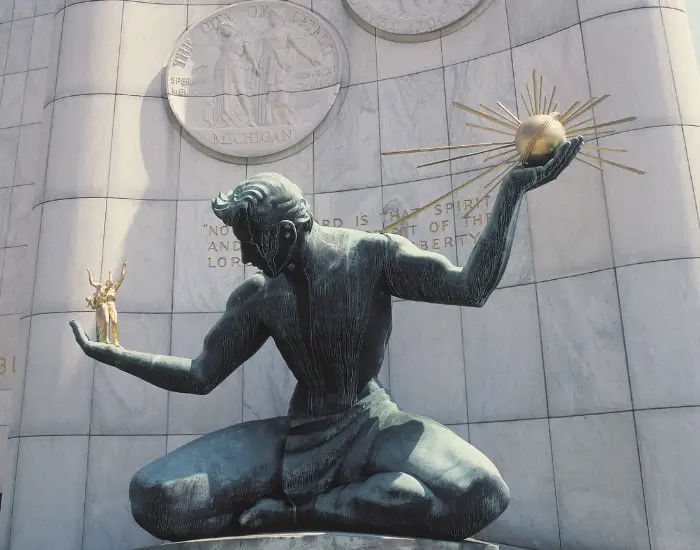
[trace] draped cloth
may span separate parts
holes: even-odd
[[[375,438],[390,415],[400,411],[386,392],[375,380],[371,380],[359,394],[357,402],[346,410],[332,415],[316,417],[290,417],[289,435],[286,440],[283,462],[283,485],[285,493],[292,502],[299,504],[334,487],[364,480],[370,475],[371,451]]]

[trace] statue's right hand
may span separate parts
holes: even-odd
[[[70,324],[76,341],[86,355],[92,358],[104,361],[106,353],[111,351],[112,345],[90,340],[86,333],[78,322],[71,319]]]

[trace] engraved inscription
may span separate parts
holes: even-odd
[[[16,357],[8,357],[0,356],[0,376],[5,375],[14,374],[16,371],[16,365],[15,367]]]
[[[471,210],[478,196],[461,196],[434,205],[427,211],[389,231],[401,235],[423,250],[439,252],[450,256],[456,253],[456,259],[463,263],[468,257],[490,218],[494,197],[489,195],[479,205],[476,210]],[[416,211],[421,206],[405,206],[398,200],[390,200],[380,211],[354,212],[344,215],[333,212],[319,212],[315,217],[316,222],[322,226],[341,227],[371,232],[377,232]],[[206,243],[207,265],[210,269],[242,268],[243,264],[240,254],[240,243],[233,234],[229,226],[204,223],[202,227],[204,238],[202,244]]]
[[[172,110],[188,133],[204,145],[222,154],[242,158],[258,157],[277,153],[298,143],[310,135],[328,114],[338,98],[342,84],[343,64],[336,33],[325,20],[306,9],[281,0],[242,1],[218,10],[190,28],[179,41],[169,63],[166,77],[167,93]]]
[[[457,24],[478,9],[487,0],[344,0],[347,7],[362,21],[379,31],[383,37],[400,39],[401,35],[419,37],[427,34],[429,38],[434,38],[429,33],[437,32]]]

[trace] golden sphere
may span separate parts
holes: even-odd
[[[542,165],[552,158],[554,152],[566,139],[566,130],[558,118],[558,112],[547,115],[542,114],[531,116],[523,121],[516,133],[515,140],[517,150],[526,165]]]

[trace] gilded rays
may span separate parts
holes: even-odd
[[[561,143],[567,139],[567,135],[582,136],[585,140],[617,134],[616,126],[634,121],[637,117],[629,117],[598,123],[594,120],[593,109],[611,96],[593,97],[586,101],[575,101],[563,113],[557,112],[558,104],[555,100],[557,89],[555,85],[549,94],[545,93],[543,78],[533,70],[531,82],[525,84],[525,93],[519,94],[523,109],[529,115],[522,121],[499,101],[494,109],[482,103],[476,108],[455,101],[456,107],[475,117],[474,122],[466,121],[467,126],[486,132],[493,139],[475,143],[415,148],[387,152],[383,155],[399,155],[428,152],[443,151],[452,156],[421,164],[417,168],[437,165],[465,158],[483,155],[485,161],[494,161],[495,165],[482,170],[475,176],[407,216],[384,228],[382,232],[389,232],[463,188],[488,178],[482,186],[480,197],[474,202],[465,216],[477,208],[500,184],[506,174],[515,167],[526,165],[537,165],[546,162]],[[626,149],[614,147],[601,147],[584,144],[575,160],[599,170],[605,165],[616,167],[641,175],[645,172],[636,168],[601,157],[608,153],[625,153]],[[453,155],[462,150],[464,154]]]

